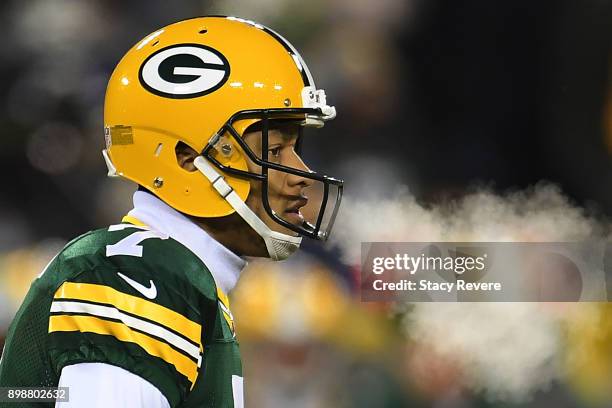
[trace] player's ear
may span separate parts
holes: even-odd
[[[197,170],[193,162],[198,155],[196,151],[185,143],[179,141],[175,147],[175,151],[178,165],[189,172],[193,172]]]

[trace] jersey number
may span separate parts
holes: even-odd
[[[106,246],[106,257],[122,255],[138,257],[142,257],[143,251],[143,247],[138,244],[147,239],[161,239],[163,240],[168,239],[168,236],[156,231],[148,230],[143,230],[132,233],[114,244]],[[109,231],[116,231],[128,228],[133,228],[133,225],[121,224],[109,227]]]

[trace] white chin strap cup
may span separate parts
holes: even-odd
[[[286,259],[298,249],[301,243],[302,237],[297,237],[271,230],[240,198],[232,188],[211,164],[203,157],[203,156],[199,156],[194,159],[194,164],[199,171],[208,179],[216,190],[246,222],[250,226],[262,237],[266,245],[270,258],[274,260],[282,260]]]

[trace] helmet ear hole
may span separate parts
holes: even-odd
[[[175,147],[175,152],[178,165],[185,170],[191,172],[195,172],[197,169],[193,163],[198,154],[195,150],[185,143],[179,140]]]

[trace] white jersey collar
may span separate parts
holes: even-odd
[[[242,270],[246,265],[246,261],[232,252],[214,239],[200,227],[184,215],[169,206],[151,193],[136,190],[133,197],[134,208],[127,215],[137,219],[152,229],[168,235],[192,251],[209,269],[218,287],[226,294],[230,292],[236,284]]]

